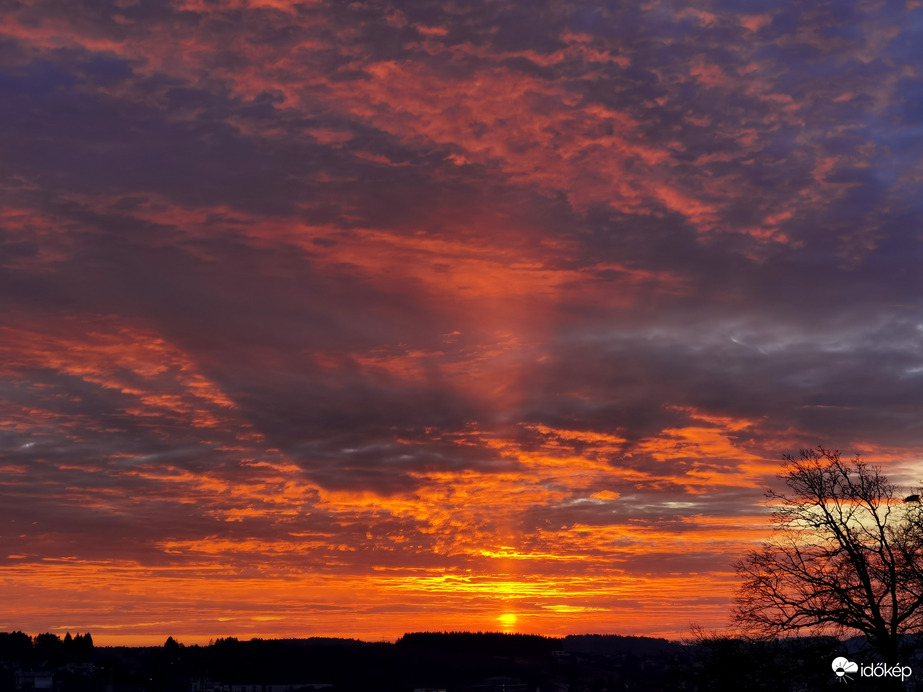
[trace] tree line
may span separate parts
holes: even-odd
[[[94,650],[93,640],[90,633],[71,635],[68,631],[63,638],[51,632],[39,634],[34,637],[20,631],[0,632],[0,660],[15,661],[30,664],[39,664],[45,662],[54,665],[91,656]]]

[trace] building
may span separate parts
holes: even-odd
[[[35,690],[52,690],[54,686],[54,674],[50,671],[22,671],[20,670],[15,672],[15,689],[32,691]]]

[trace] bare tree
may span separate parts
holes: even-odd
[[[886,664],[897,665],[905,635],[923,631],[923,511],[918,496],[912,495],[902,500],[897,488],[876,468],[856,458],[845,463],[837,452],[821,448],[801,451],[799,460],[786,454],[787,465],[780,477],[789,489],[786,493],[767,492],[767,499],[776,506],[773,513],[775,528],[769,541],[735,565],[744,582],[737,594],[735,621],[750,631],[769,636],[798,630],[863,633]]]

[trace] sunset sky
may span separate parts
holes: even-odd
[[[98,644],[323,635],[389,640],[414,630],[502,630],[555,635],[588,632],[684,637],[692,624],[724,626],[736,583],[732,563],[769,534],[762,490],[775,482],[782,454],[821,443],[881,464],[890,478],[910,486],[923,478],[923,1],[727,2],[504,0],[172,0],[6,0],[0,3],[0,594],[0,631],[90,631]]]

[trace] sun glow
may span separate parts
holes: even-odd
[[[518,619],[516,613],[504,613],[498,616],[497,620],[505,630],[509,630],[516,626]]]

